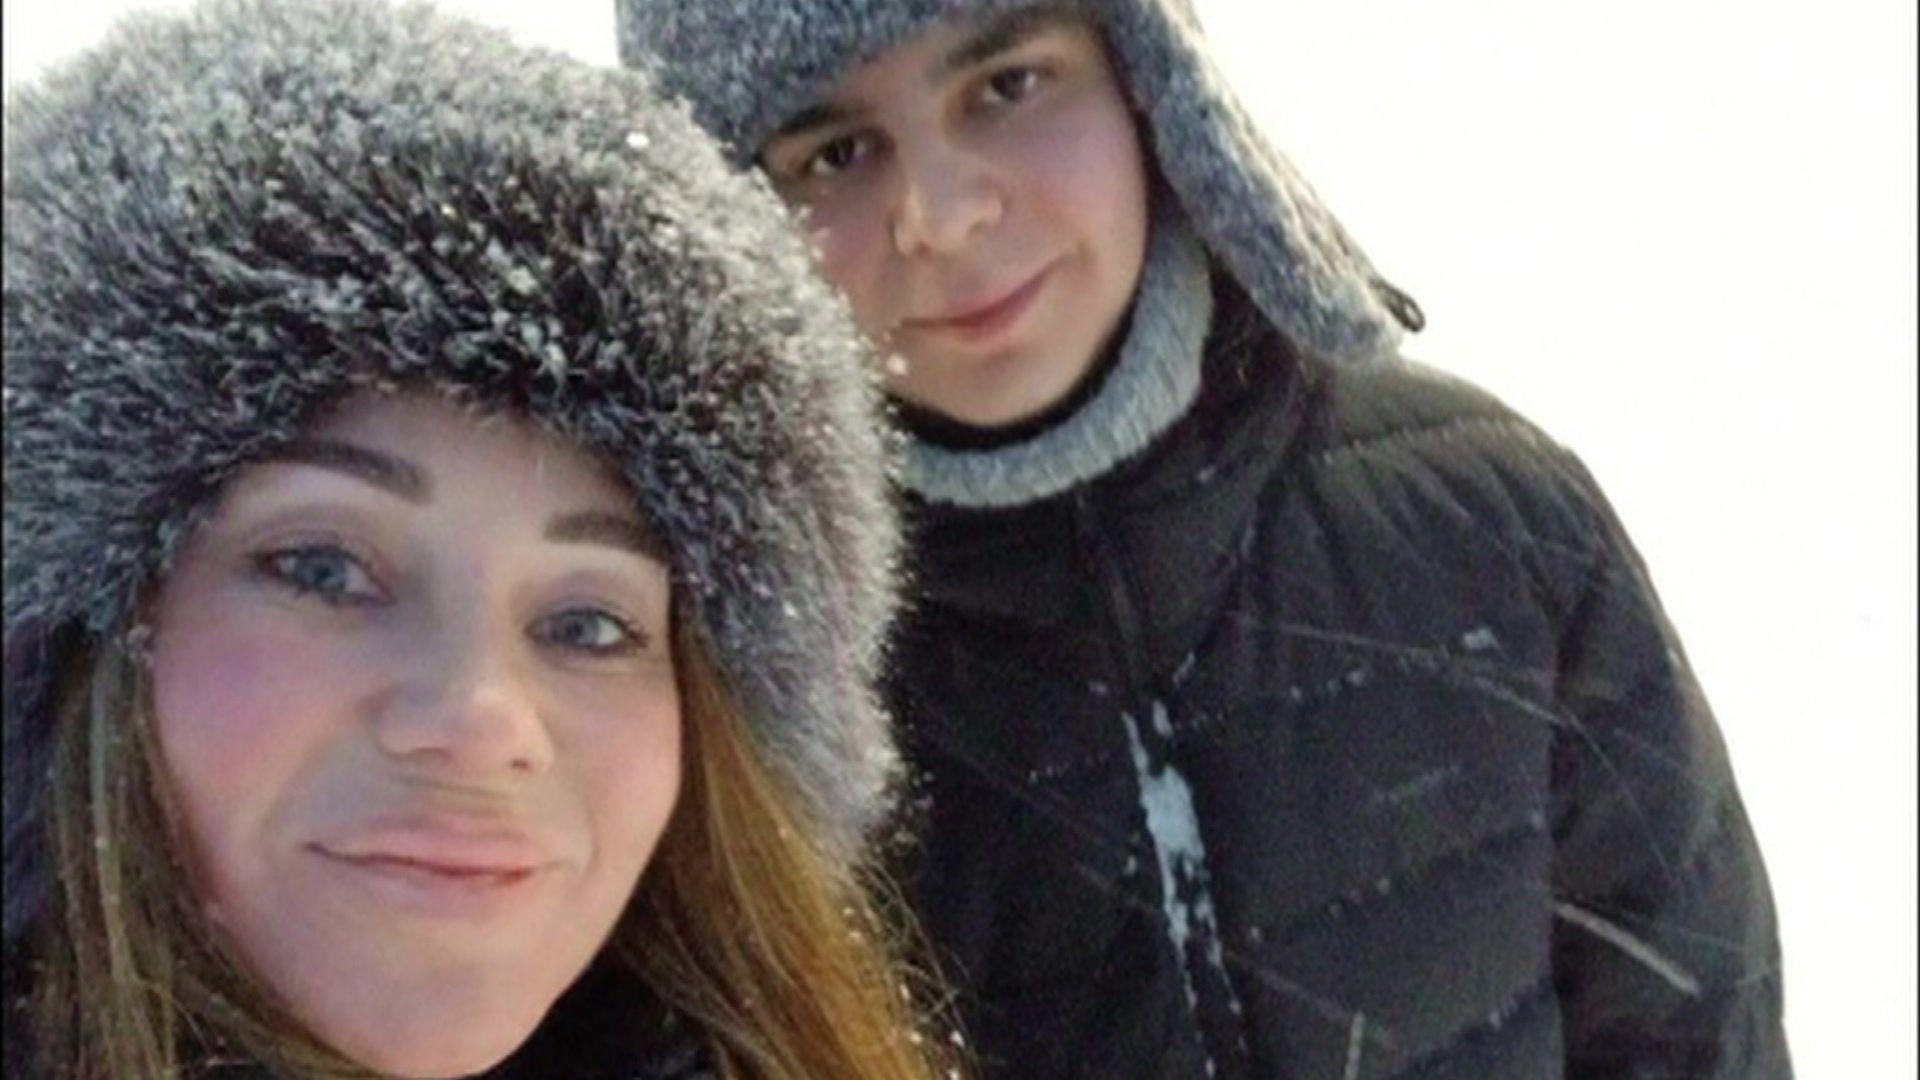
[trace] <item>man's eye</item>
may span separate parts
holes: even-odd
[[[845,135],[833,139],[816,149],[803,165],[802,172],[806,177],[816,179],[829,177],[845,171],[861,162],[870,152],[867,137],[855,135]]]
[[[262,573],[298,594],[311,595],[330,605],[341,606],[380,604],[386,600],[386,595],[360,560],[336,544],[322,543],[304,545],[267,552],[257,557],[257,565]]]
[[[983,95],[987,104],[1001,105],[1014,103],[1022,100],[1036,88],[1042,79],[1041,70],[1031,67],[1017,66],[1003,69],[992,74],[986,81]]]
[[[598,609],[582,607],[563,610],[536,620],[531,629],[532,636],[541,643],[567,650],[599,655],[611,655],[639,650],[645,643],[645,637],[623,619]]]

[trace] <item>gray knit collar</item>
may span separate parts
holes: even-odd
[[[1155,214],[1130,324],[1111,373],[1094,396],[1061,423],[1028,440],[989,450],[956,450],[913,439],[907,453],[904,483],[925,500],[967,508],[1006,508],[1047,498],[1103,473],[1144,448],[1189,408],[1200,386],[1201,356],[1213,310],[1206,252],[1176,211],[1168,209]]]

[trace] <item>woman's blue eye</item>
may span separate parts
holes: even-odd
[[[604,611],[591,608],[573,608],[543,617],[535,622],[532,628],[533,636],[543,643],[565,649],[600,655],[623,653],[639,649],[644,643],[644,636],[623,620]]]
[[[268,552],[258,557],[258,566],[267,576],[301,594],[310,594],[329,604],[340,606],[382,603],[385,599],[384,592],[359,560],[339,546],[331,544],[311,544]]]

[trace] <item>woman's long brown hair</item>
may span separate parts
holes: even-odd
[[[675,655],[681,691],[684,777],[680,800],[630,907],[606,945],[702,1033],[723,1076],[745,1080],[841,1078],[904,1080],[957,1075],[958,1054],[931,1027],[944,1002],[924,969],[904,963],[907,919],[875,869],[831,858],[748,736],[744,717],[695,636],[676,628]],[[286,1077],[369,1076],[306,1032],[207,922],[179,856],[147,703],[151,700],[144,665],[115,644],[63,688],[49,794],[48,839],[56,873],[54,898],[31,947],[31,1038],[37,1074],[93,1080],[186,1076],[218,1064],[254,1064]]]
[[[948,1074],[953,1056],[924,1021],[943,1005],[931,979],[905,963],[902,907],[873,867],[848,867],[816,846],[817,830],[800,818],[797,803],[766,768],[744,727],[744,717],[689,632],[675,635],[689,763],[680,805],[633,906],[632,919],[615,945],[645,974],[650,985],[707,1030],[728,1076],[763,1078],[868,1077],[906,1078]]]

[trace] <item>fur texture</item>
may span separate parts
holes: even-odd
[[[620,55],[630,65],[655,69],[663,87],[689,99],[699,120],[729,145],[738,161],[748,161],[785,120],[845,74],[942,18],[1059,7],[1082,13],[1104,32],[1160,171],[1176,194],[1196,233],[1295,347],[1335,362],[1363,363],[1393,357],[1401,328],[1419,329],[1423,318],[1410,298],[1383,280],[1298,173],[1260,135],[1208,56],[1189,0],[616,0]]]
[[[136,628],[136,605],[225,482],[356,390],[420,389],[527,416],[605,461],[633,488],[637,509],[666,545],[681,598],[740,697],[768,759],[848,858],[885,808],[896,756],[871,688],[891,607],[897,540],[888,494],[894,451],[879,433],[876,370],[843,302],[809,273],[809,260],[765,182],[734,170],[681,108],[663,104],[644,77],[514,48],[503,36],[417,8],[343,0],[211,0],[184,17],[140,18],[10,102],[6,150],[4,292],[7,939],[20,930],[45,886],[35,838],[56,681],[79,651]]]

